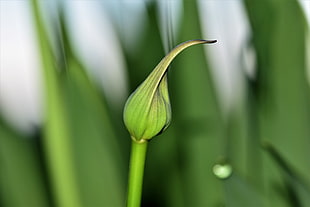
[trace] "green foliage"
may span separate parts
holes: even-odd
[[[251,79],[245,76],[246,89],[238,107],[223,119],[223,114],[220,109],[210,72],[210,67],[203,47],[193,47],[178,56],[171,65],[172,70],[165,71],[164,82],[168,75],[172,114],[171,126],[166,132],[150,142],[145,171],[142,206],[180,207],[193,206],[229,206],[274,207],[307,206],[309,202],[310,187],[309,136],[310,110],[309,83],[307,79],[306,52],[306,35],[307,25],[297,0],[243,0],[252,30],[249,46],[254,48],[256,55],[256,77]],[[65,207],[92,207],[107,206],[120,207],[125,205],[128,168],[130,135],[125,133],[125,127],[121,125],[121,110],[107,104],[106,98],[88,76],[86,69],[78,59],[70,41],[70,36],[63,13],[59,15],[60,27],[48,36],[38,4],[39,0],[32,0],[32,9],[40,49],[44,87],[45,119],[35,136],[23,135],[13,129],[0,116],[0,207],[46,207],[50,206]],[[155,2],[146,3],[147,13],[144,30],[136,48],[130,51],[125,48],[124,40],[120,39],[126,61],[130,92],[139,86],[164,55],[158,23],[158,8]],[[202,36],[197,1],[183,1],[184,9],[176,44],[191,39],[208,38]],[[213,169],[217,166],[232,166],[232,173],[222,178],[214,174]],[[48,37],[56,36],[61,50],[53,50]]]
[[[44,134],[43,140],[44,149],[46,153],[46,159],[48,167],[50,171],[52,186],[56,205],[63,206],[75,206],[77,207],[81,206],[80,198],[76,181],[76,173],[74,169],[74,162],[72,152],[72,147],[68,125],[68,117],[66,113],[63,96],[61,88],[62,85],[58,76],[57,69],[47,33],[44,25],[43,20],[39,6],[39,1],[34,0],[31,2],[32,6],[38,39],[39,50],[41,55],[43,76],[45,83],[45,87],[46,101],[45,112],[46,120],[43,128]]]
[[[108,110],[103,97],[89,79],[83,67],[76,58],[69,41],[64,43],[66,54],[66,68],[67,74],[63,81],[65,94],[64,98],[66,105],[66,110],[69,118],[68,122],[72,143],[73,153],[75,164],[75,170],[77,174],[77,181],[80,191],[80,195],[82,206],[104,206],[108,204],[112,206],[122,206],[125,199],[124,171],[126,163],[122,160],[119,146],[116,137],[116,133],[107,111]],[[64,26],[63,36],[66,37],[67,33]]]
[[[292,169],[297,170],[309,182],[309,176],[310,164],[307,158],[310,132],[308,127],[309,123],[309,84],[306,78],[307,71],[306,64],[305,44],[306,38],[306,26],[304,17],[297,1],[263,1],[245,1],[253,32],[253,45],[257,54],[257,78],[252,86],[257,104],[253,109],[257,115],[257,126],[260,141],[268,141],[290,165]],[[296,189],[288,187],[287,180],[281,173],[282,170],[271,161],[269,156],[262,156],[261,154],[257,156],[261,167],[263,190],[267,196],[267,203],[272,206],[301,206]],[[288,195],[288,193],[296,195],[296,199]]]
[[[178,169],[181,183],[183,183],[182,191],[183,203],[184,206],[213,206],[222,205],[224,201],[223,192],[220,180],[216,178],[212,172],[212,167],[220,158],[225,156],[222,151],[224,136],[223,124],[221,118],[221,113],[219,109],[210,72],[210,68],[206,59],[203,47],[195,47],[180,55],[173,66],[179,70],[171,70],[172,88],[171,96],[172,98],[172,109],[175,116],[175,125],[174,129],[176,134],[177,154],[176,156],[180,156]],[[178,41],[181,41],[202,36],[198,12],[198,6],[196,2],[184,1],[184,12]]]
[[[0,170],[0,202],[1,206],[22,206],[27,205],[35,207],[47,207],[51,205],[48,192],[45,186],[47,184],[45,180],[44,174],[42,174],[43,169],[40,163],[40,155],[36,141],[18,133],[12,129],[0,118]]]

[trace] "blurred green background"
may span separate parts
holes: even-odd
[[[309,1],[283,0],[203,1],[176,0],[164,1],[42,1],[38,0],[18,1],[0,0],[1,19],[0,120],[0,207],[114,207],[125,206],[130,145],[130,138],[123,124],[122,117],[123,106],[128,96],[145,78],[167,52],[179,43],[191,39],[218,39],[218,44],[192,47],[179,55],[170,67],[168,79],[173,116],[172,123],[167,131],[150,142],[146,164],[142,206],[197,207],[305,207],[310,205],[310,105],[309,82],[310,48],[309,23],[305,16],[305,11],[309,11]],[[30,78],[24,87],[20,78],[28,77],[36,66],[36,79]],[[26,86],[37,82],[34,88]],[[36,92],[35,98],[28,95]],[[28,25],[27,29],[18,25]]]

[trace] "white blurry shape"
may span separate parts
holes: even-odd
[[[310,0],[299,0],[301,6],[304,12],[306,19],[308,23],[308,26],[310,26]]]
[[[306,41],[306,65],[307,69],[306,73],[307,71],[308,84],[310,84],[310,28],[307,32]]]
[[[199,9],[202,25],[203,34],[206,39],[217,39],[218,41],[216,45],[205,47],[208,53],[210,63],[215,82],[216,87],[218,91],[220,103],[225,114],[230,112],[230,111],[239,101],[242,90],[243,74],[242,67],[240,63],[241,58],[241,54],[247,38],[249,29],[249,25],[247,21],[247,17],[241,1],[234,0],[236,1],[199,1]]]
[[[178,43],[175,42],[176,35],[179,28],[180,18],[182,14],[182,2],[177,0],[159,0],[158,3],[159,18],[161,35],[164,45],[165,52],[167,53],[177,45]]]
[[[243,49],[243,53],[241,55],[241,67],[244,71],[247,78],[252,79],[252,80],[256,78],[256,62],[257,64],[256,56],[256,52],[254,47],[252,46],[254,45],[247,45],[247,43],[245,43],[244,47],[241,49]]]
[[[299,0],[301,6],[305,14],[306,19],[308,24],[308,27],[306,39],[306,58],[307,72],[308,82],[310,85],[310,0]]]
[[[217,164],[213,166],[213,172],[216,177],[220,179],[227,179],[232,173],[232,166],[227,163],[225,164]]]
[[[248,77],[253,78],[255,77],[255,69],[256,55],[253,48],[247,48],[247,39],[250,35],[250,27],[245,9],[242,1],[238,0],[226,1],[208,1],[203,0],[199,1],[203,32],[205,37],[208,39],[218,39],[217,47],[205,47],[210,57],[210,63],[212,67],[216,85],[219,93],[220,102],[225,112],[229,112],[238,102],[244,88],[243,81],[244,71]],[[310,0],[299,0],[304,11],[309,26],[310,24]],[[310,49],[310,41],[307,42],[308,52]],[[308,54],[308,62],[310,62],[310,57]],[[310,67],[308,71],[310,75]]]
[[[0,107],[1,113],[10,124],[17,129],[25,133],[31,133],[35,126],[38,125],[41,119],[41,103],[40,98],[42,85],[40,81],[41,77],[39,66],[40,67],[39,57],[32,20],[31,12],[28,1],[0,1]]]
[[[79,58],[90,70],[92,77],[101,84],[109,102],[118,105],[123,103],[127,94],[127,85],[124,60],[122,53],[121,47],[114,30],[103,9],[100,1],[67,1],[65,9],[68,18],[70,37],[72,40],[74,48]]]
[[[105,10],[108,14],[115,27],[119,32],[120,37],[124,45],[124,49],[128,50],[129,52],[133,52],[144,30],[145,23],[146,19],[145,17],[147,12],[146,9],[146,5],[149,0],[134,0],[136,1],[128,0],[117,0],[119,1],[111,0],[107,0],[103,2]]]

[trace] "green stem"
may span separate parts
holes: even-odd
[[[127,207],[140,207],[142,192],[143,178],[145,161],[146,157],[147,146],[148,142],[138,143],[134,141],[132,141],[131,155],[130,162],[128,192],[127,203]]]

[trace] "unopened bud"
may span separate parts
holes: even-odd
[[[168,91],[167,80],[167,70],[169,65],[176,56],[187,47],[198,44],[211,43],[215,43],[216,40],[211,41],[203,40],[191,40],[183,43],[174,48],[171,52],[166,55],[141,85],[131,94],[126,103],[124,110],[124,122],[133,140],[137,142],[143,142],[149,140],[164,131],[169,126],[171,119],[171,109]]]

